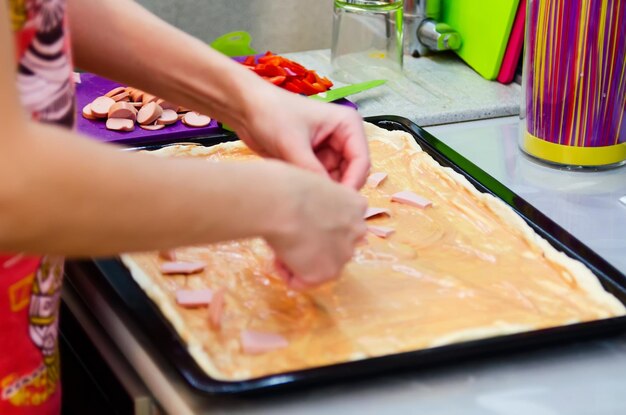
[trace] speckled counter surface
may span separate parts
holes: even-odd
[[[503,85],[499,83],[485,80],[455,56],[450,54],[443,54],[430,57],[414,58],[405,56],[404,76],[397,80],[391,81],[380,87],[354,95],[350,99],[359,105],[363,116],[384,115],[399,115],[410,119],[420,125],[426,126],[514,115],[519,114],[521,87],[517,84]],[[284,54],[288,57],[332,79],[340,87],[342,83],[333,78],[329,49]]]

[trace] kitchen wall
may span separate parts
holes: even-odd
[[[237,30],[245,30],[252,34],[253,41],[252,46],[259,51],[271,50],[277,53],[281,53],[326,48],[330,48],[332,27],[332,0],[136,0],[141,4],[167,21],[193,35],[208,42],[225,33]]]

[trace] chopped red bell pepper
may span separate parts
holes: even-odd
[[[309,72],[308,72],[304,78],[304,80],[310,83],[316,82],[316,78],[313,72],[311,71]]]
[[[273,66],[266,64],[257,64],[255,68],[254,67],[254,72],[262,76],[272,77],[277,76],[286,76],[287,72],[282,68],[278,66]]]
[[[250,56],[245,59],[243,63],[256,73],[268,81],[285,89],[298,94],[313,95],[328,90],[333,84],[328,78],[320,77],[315,71],[306,69],[304,66],[288,59],[268,51],[262,56],[255,60],[255,56]]]
[[[304,84],[304,90],[306,95],[314,95],[318,93],[326,91],[326,89],[319,84],[315,83],[316,84],[313,84],[306,79],[301,82]]]
[[[275,85],[280,85],[286,80],[286,76],[275,76],[268,79],[268,80]]]
[[[280,86],[285,89],[289,91],[294,93],[299,94],[303,93],[302,90],[291,81],[286,81]]]
[[[250,66],[254,66],[255,64],[255,56],[247,56],[243,62],[242,61],[243,65]]]

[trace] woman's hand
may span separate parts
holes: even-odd
[[[355,110],[338,105],[321,103],[280,89],[272,85],[268,84],[260,87],[256,84],[247,100],[246,116],[242,125],[235,126],[236,132],[245,143],[262,156],[280,159],[305,169],[330,177],[334,180],[355,189],[359,189],[365,182],[370,166],[368,149],[361,118]]]
[[[266,83],[254,87],[248,98],[243,123],[235,128],[238,135],[248,146],[262,156],[278,159],[318,174],[311,174],[301,170],[289,168],[290,174],[285,173],[282,182],[289,190],[289,196],[279,200],[282,223],[274,234],[265,238],[276,254],[276,269],[293,289],[305,289],[313,287],[337,277],[345,263],[351,258],[356,244],[365,236],[366,228],[363,216],[368,202],[356,192],[365,182],[370,166],[369,154],[361,117],[352,109],[338,105],[321,103],[280,89]],[[328,177],[341,184],[333,183]]]
[[[268,234],[264,235],[267,242],[275,251],[277,269],[292,289],[304,289],[316,286],[337,277],[345,263],[352,257],[356,245],[366,234],[366,225],[363,218],[367,205],[366,199],[354,190],[303,170],[294,168],[283,163],[276,163],[276,169],[271,185],[273,195],[281,195],[276,201],[274,211],[269,220]]]

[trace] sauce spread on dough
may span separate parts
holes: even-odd
[[[430,156],[407,145],[403,150],[375,139],[371,143],[372,171],[386,172],[389,177],[376,188],[366,187],[362,190],[370,205],[389,209],[391,216],[381,215],[368,220],[368,224],[393,228],[396,232],[384,239],[368,233],[368,243],[358,247],[353,258],[338,281],[307,293],[288,291],[283,283],[273,272],[271,251],[262,240],[256,239],[177,249],[179,261],[204,261],[207,265],[203,273],[187,276],[162,276],[159,271],[160,258],[156,252],[133,255],[133,259],[173,300],[178,289],[225,289],[225,307],[220,331],[212,330],[207,309],[178,309],[190,329],[202,343],[205,351],[224,379],[236,380],[425,348],[450,342],[597,319],[614,314],[613,309],[590,296],[557,264],[545,258],[540,248],[528,243],[521,231],[493,212],[486,203],[451,178],[441,167],[425,162]],[[280,334],[290,341],[288,347],[258,355],[243,353],[239,339],[244,329]],[[393,194],[407,189],[433,202],[427,210],[389,201]],[[248,160],[256,157],[246,148],[223,151],[218,147],[208,159]]]

